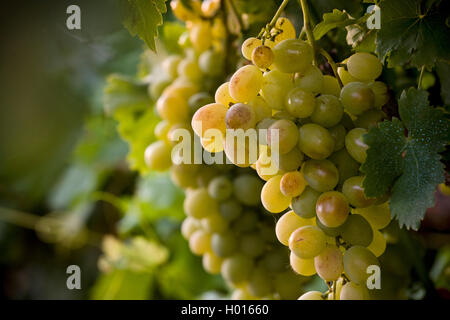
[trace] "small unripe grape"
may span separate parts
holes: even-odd
[[[349,57],[347,63],[348,72],[354,77],[363,81],[374,80],[380,76],[382,71],[382,65],[376,56],[369,53],[362,52],[358,52]]]
[[[274,64],[279,71],[287,73],[304,72],[311,66],[313,58],[313,51],[311,46],[307,42],[297,39],[286,39],[277,44],[273,49],[274,57]]]
[[[367,156],[366,151],[368,147],[363,141],[363,135],[367,133],[367,130],[360,128],[356,128],[349,131],[346,136],[345,141],[345,146],[348,152],[357,162],[361,163],[365,162]]]
[[[314,95],[312,93],[296,87],[290,91],[286,97],[285,104],[286,110],[292,115],[298,118],[307,118],[313,114],[315,107],[316,102]]]

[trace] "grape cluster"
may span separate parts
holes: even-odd
[[[208,152],[219,152],[212,139],[200,138],[193,133],[190,123],[194,115],[209,120],[203,123],[203,130],[214,127],[225,128],[226,124],[240,126],[232,118],[224,119],[230,104],[213,103],[230,99],[227,87],[221,86],[213,98],[210,92],[214,92],[218,79],[224,79],[224,43],[223,22],[220,18],[206,19],[199,19],[199,15],[206,17],[213,17],[219,1],[204,1],[201,6],[199,1],[193,1],[191,9],[184,7],[181,1],[171,1],[174,14],[186,23],[189,33],[181,35],[179,41],[184,48],[184,55],[169,55],[162,63],[165,75],[150,84],[149,93],[156,101],[156,109],[161,121],[155,126],[155,135],[158,140],[150,145],[145,152],[146,163],[150,169],[159,171],[170,170],[171,178],[174,183],[185,190],[184,210],[187,216],[181,227],[182,234],[188,241],[190,249],[193,253],[202,257],[204,269],[211,274],[221,274],[225,280],[233,290],[232,299],[255,299],[259,298],[282,299],[296,299],[302,291],[302,285],[308,278],[298,275],[290,269],[286,248],[279,244],[273,231],[275,221],[264,212],[260,198],[263,182],[250,168],[238,168],[230,164],[217,164],[173,163],[172,149],[180,141],[174,138],[175,129],[183,128],[192,132],[192,146],[197,139]],[[211,112],[202,105],[213,105]],[[255,100],[265,104],[262,98]],[[267,105],[267,110],[270,116],[270,109]]]
[[[207,141],[211,151],[224,153],[231,162],[240,167],[252,167],[265,182],[261,192],[261,200],[265,209],[271,213],[280,213],[290,209],[280,217],[276,225],[276,235],[280,243],[290,248],[290,265],[296,273],[305,276],[318,275],[330,285],[330,290],[326,293],[312,291],[304,294],[298,299],[366,299],[370,296],[365,284],[369,274],[365,271],[370,264],[379,266],[378,257],[384,252],[387,242],[379,230],[385,228],[391,219],[387,195],[380,198],[366,198],[362,184],[364,177],[359,167],[365,162],[367,146],[363,139],[364,134],[386,116],[381,109],[388,101],[387,85],[375,80],[381,75],[382,65],[375,55],[359,52],[354,54],[340,64],[336,76],[324,75],[317,65],[313,64],[314,52],[310,44],[297,38],[293,24],[286,18],[279,18],[272,32],[266,34],[261,38],[249,38],[242,43],[242,56],[252,62],[237,70],[228,81],[219,86],[215,94],[215,102],[207,104],[196,111],[192,123],[194,131],[203,142]],[[254,129],[266,133],[258,136],[258,155],[256,159],[251,158],[251,148],[245,144],[228,144],[227,129]],[[211,128],[219,130],[221,134],[210,139],[204,131]],[[263,169],[275,164],[276,170],[273,174],[266,174]],[[245,155],[244,159],[236,159],[237,150]],[[200,122],[202,130],[197,127]]]

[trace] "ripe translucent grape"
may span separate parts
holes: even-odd
[[[335,77],[328,75],[324,75],[323,78],[323,83],[322,90],[319,92],[322,94],[328,94],[333,95],[339,97],[340,95],[341,89],[338,81]]]
[[[200,224],[198,220],[194,218],[190,217],[186,217],[181,225],[181,234],[182,234],[184,238],[188,240],[192,234],[200,228]]]
[[[241,47],[241,51],[243,56],[248,60],[251,60],[253,51],[258,47],[262,45],[262,41],[261,40],[254,37],[250,37],[244,41]]]
[[[199,219],[203,218],[209,215],[214,212],[218,212],[218,206],[217,201],[209,196],[208,191],[204,188],[200,188],[189,191],[186,196],[184,203],[184,210],[186,214],[192,217]]]
[[[364,163],[367,156],[366,151],[368,147],[363,141],[363,135],[367,133],[367,130],[362,128],[357,128],[350,130],[347,134],[345,139],[345,143],[346,149],[353,159],[360,163]]]
[[[203,255],[202,259],[202,263],[204,268],[208,273],[213,274],[219,274],[221,270],[221,266],[223,261],[223,259],[219,257],[212,252],[207,252]]]
[[[327,158],[333,151],[335,146],[335,142],[328,130],[317,124],[309,123],[300,127],[299,132],[298,143],[300,150],[308,156],[313,159],[319,160]]]
[[[343,286],[340,292],[339,299],[342,300],[365,300],[369,299],[369,294],[365,286],[364,285],[360,285],[352,281],[351,281],[343,285]]]
[[[262,87],[260,92],[265,101],[270,105],[272,109],[283,110],[285,102],[285,98],[288,93],[293,87],[293,83],[290,74],[283,73],[278,70],[273,70],[264,74],[263,79]]]
[[[149,169],[159,171],[164,171],[168,169],[172,164],[171,157],[171,147],[165,142],[160,140],[153,143],[147,147],[144,154],[145,162]]]
[[[290,264],[294,272],[303,276],[311,276],[315,274],[316,270],[314,264],[314,259],[302,259],[298,257],[292,252],[290,254]]]
[[[287,247],[289,244],[289,238],[293,231],[303,226],[309,225],[313,225],[314,221],[313,219],[305,219],[298,216],[293,211],[289,211],[281,216],[281,217],[276,224],[275,231],[278,241]]]
[[[250,105],[242,103],[237,103],[228,109],[225,120],[226,126],[229,129],[241,129],[245,130],[256,127],[256,115],[253,109]]]
[[[278,174],[278,176],[273,177],[266,182],[263,187],[261,193],[261,201],[265,209],[272,213],[278,213],[288,208],[292,198],[286,196],[281,192],[280,187],[280,183],[282,176]]]
[[[384,203],[379,205],[372,206],[365,208],[358,208],[353,210],[354,213],[362,215],[372,226],[375,229],[382,229],[386,227],[390,223],[391,219],[391,214],[388,201]]]
[[[351,75],[344,67],[338,67],[337,70],[339,77],[344,85],[345,85],[351,82],[356,82],[361,81]]]
[[[308,186],[307,186],[303,192],[299,196],[292,199],[291,207],[296,214],[301,217],[307,219],[312,218],[316,216],[316,211],[315,211],[317,199],[318,199],[321,193]]]
[[[384,236],[380,231],[376,230],[373,229],[373,239],[369,246],[366,248],[369,250],[377,257],[381,256],[385,251],[386,249],[386,240]]]
[[[205,51],[205,50],[209,49],[212,43],[211,28],[209,21],[204,21],[198,20],[191,26],[193,27],[189,30],[189,34],[192,45],[196,51],[201,52]]]
[[[285,154],[280,154],[278,155],[278,159],[274,159],[275,166],[276,165],[279,169],[280,170],[286,172],[297,170],[300,166],[304,159],[304,156],[302,152],[296,147],[295,146],[292,150]]]
[[[336,186],[339,180],[339,174],[337,169],[331,161],[327,160],[309,160],[304,163],[302,172],[309,186],[317,191],[323,192],[331,190]]]
[[[315,123],[327,128],[337,125],[340,122],[344,112],[342,105],[337,97],[330,95],[321,95],[316,99],[316,103],[314,111],[311,115],[311,120]]]
[[[172,94],[164,94],[157,100],[156,107],[159,116],[163,119],[173,123],[187,121],[189,114],[189,107],[187,101],[183,97]]]
[[[282,72],[289,73],[304,72],[311,66],[313,58],[313,51],[311,47],[307,42],[297,39],[287,39],[278,43],[273,49],[274,57],[275,57],[274,62],[275,67]]]
[[[284,17],[279,17],[276,22],[273,30],[272,28],[272,32],[275,31],[276,35],[274,41],[276,43],[278,43],[284,40],[289,39],[295,39],[296,37],[296,32],[294,27],[290,20]]]
[[[300,88],[294,88],[287,94],[285,104],[286,109],[289,113],[295,117],[300,118],[306,118],[310,116],[314,112],[315,106],[315,98],[313,93],[306,91]]]
[[[195,82],[199,82],[202,78],[203,75],[198,63],[194,58],[188,58],[190,57],[183,59],[178,65],[177,70],[179,75],[184,78],[195,83]]]
[[[265,69],[269,68],[272,64],[274,60],[274,55],[272,51],[268,46],[262,45],[257,47],[253,50],[253,51],[251,59],[254,65],[256,65],[258,68]]]
[[[373,235],[372,228],[368,222],[361,215],[353,214],[348,217],[346,221],[343,225],[341,235],[345,242],[351,245],[357,245],[367,247],[371,243],[373,239]]]
[[[190,110],[190,114],[192,115],[199,109],[204,106],[208,104],[214,103],[214,99],[212,96],[205,92],[201,92],[191,96],[188,101],[189,108]]]
[[[228,223],[219,213],[213,212],[215,213],[212,213],[206,217],[201,219],[200,222],[203,229],[211,233],[221,233],[227,230],[228,228]]]
[[[215,102],[223,105],[227,107],[227,108],[236,103],[236,102],[231,96],[229,92],[229,82],[226,82],[221,85],[220,85],[216,91],[215,96]]]
[[[205,230],[199,229],[192,234],[189,239],[189,245],[190,249],[193,253],[197,255],[201,255],[211,250],[211,237],[210,233],[206,232]]]
[[[373,253],[366,248],[361,246],[353,246],[347,250],[344,254],[344,271],[351,281],[353,281],[365,287],[367,278],[370,274],[367,273],[367,267],[374,265],[379,265],[378,260]]]
[[[321,92],[323,87],[324,77],[320,69],[316,66],[311,66],[303,73],[296,73],[295,75],[294,82],[295,86],[303,90],[315,93]]]
[[[237,101],[242,102],[248,102],[255,98],[260,90],[262,86],[263,80],[263,76],[260,70],[256,66],[250,65],[242,67],[234,73],[230,80],[229,86],[230,96]]]
[[[225,134],[226,128],[225,120],[228,109],[224,105],[217,103],[213,103],[204,106],[197,110],[193,116],[191,124],[194,131],[199,137],[204,137],[205,132],[210,129],[215,129],[219,130],[223,134]]]
[[[288,197],[296,197],[300,195],[305,189],[307,183],[304,177],[303,178],[303,174],[297,171],[293,171],[287,173],[282,176],[280,183],[280,189],[283,194]]]
[[[351,205],[358,208],[362,207],[366,207],[370,206],[374,204],[376,200],[375,198],[367,198],[364,193],[364,189],[362,185],[364,178],[363,176],[355,176],[346,180],[343,185],[342,190],[343,193],[346,197]]]
[[[363,52],[358,52],[349,57],[347,63],[347,68],[349,73],[354,77],[361,80],[366,81],[373,80],[377,78],[381,75],[382,69],[382,65],[378,58],[371,54]]]
[[[300,258],[304,259],[308,259],[313,258],[322,252],[325,248],[326,242],[326,238],[324,233],[321,229],[316,226],[303,226],[293,231],[289,238],[289,247],[292,252]]]
[[[178,76],[178,72],[177,69],[178,65],[182,59],[182,57],[177,55],[172,55],[163,60],[162,66],[165,72],[173,79],[174,79]]]
[[[275,137],[278,132],[278,148],[280,154],[285,154],[292,150],[297,144],[299,136],[299,133],[296,125],[292,121],[283,119],[275,122],[270,126],[267,132],[267,140],[269,147],[273,148],[276,142]]]
[[[372,90],[366,83],[358,82],[351,82],[343,87],[340,93],[340,97],[341,101],[344,106],[345,110],[351,114],[356,116],[361,114],[366,111],[374,107],[375,96]]]
[[[323,251],[318,255],[314,259],[314,265],[318,275],[325,281],[334,281],[338,279],[341,275],[343,271],[343,257],[342,253],[339,248],[333,245],[327,245]]]
[[[265,119],[270,117],[272,114],[272,110],[270,106],[267,103],[261,96],[256,96],[253,100],[249,102],[249,106],[253,109],[254,112],[256,117],[256,121],[259,122]]]
[[[317,216],[321,223],[327,227],[334,228],[341,226],[345,222],[348,217],[350,209],[347,200],[343,194],[337,191],[330,191],[322,194],[318,199],[316,203],[316,212]]]
[[[298,300],[325,300],[322,296],[322,292],[318,291],[308,291],[298,298]]]

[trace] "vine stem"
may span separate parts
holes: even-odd
[[[289,0],[283,0],[272,19],[266,26],[266,27],[262,29],[258,35],[258,38],[260,38],[264,35],[266,31],[270,32],[270,31],[275,25],[277,20],[280,16],[287,4],[288,4]]]
[[[424,64],[421,68],[421,69],[418,82],[417,88],[420,89],[421,89],[423,76],[424,74],[425,66]]]
[[[328,52],[321,48],[319,51],[322,56],[324,56],[330,65],[333,71],[333,72],[339,83],[341,89],[343,86],[343,84],[341,80],[337,71],[337,65],[329,54]]]
[[[302,9],[303,15],[304,29],[306,33],[308,40],[313,50],[314,64],[317,65],[317,59],[316,55],[317,51],[316,45],[313,33],[311,27],[309,13],[307,5],[306,0],[299,0]]]

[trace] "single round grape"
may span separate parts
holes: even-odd
[[[211,250],[211,234],[201,229],[199,229],[192,234],[189,239],[189,245],[190,249],[193,253],[197,255],[201,255]]]
[[[219,52],[214,50],[207,50],[200,55],[198,60],[198,64],[201,71],[205,74],[211,76],[218,76],[224,72],[224,59],[223,54]]]
[[[250,257],[257,257],[264,253],[265,249],[265,240],[260,237],[259,233],[255,232],[251,233],[249,233],[242,235],[240,243],[240,249],[242,253]]]
[[[172,55],[163,60],[162,66],[166,73],[173,79],[175,79],[178,75],[178,73],[177,68],[179,63],[182,59],[182,57],[178,55]]]
[[[373,239],[369,246],[366,248],[368,249],[377,257],[381,256],[385,251],[386,249],[386,240],[384,236],[380,231],[376,230],[372,230],[373,232]]]
[[[222,233],[228,229],[228,222],[218,213],[212,213],[206,217],[201,219],[201,225],[203,229],[211,233]]]
[[[349,279],[365,287],[367,279],[370,275],[370,273],[367,273],[367,268],[372,265],[380,265],[378,260],[373,253],[366,248],[361,246],[353,246],[344,252],[344,270]]]
[[[323,192],[333,190],[337,184],[339,180],[339,174],[337,169],[331,161],[327,160],[309,160],[304,163],[303,168],[303,174],[309,186],[317,191]]]
[[[283,73],[278,70],[273,70],[264,74],[263,79],[262,87],[260,93],[266,102],[270,105],[272,109],[280,110],[284,110],[285,100],[286,96],[293,87],[293,83],[292,78],[289,74]]]
[[[190,217],[186,217],[182,223],[181,226],[181,234],[182,234],[184,238],[188,240],[192,234],[200,228],[200,224],[198,220],[194,218]]]
[[[157,101],[156,105],[156,109],[159,116],[163,119],[173,123],[187,121],[189,114],[189,107],[187,101],[182,98],[182,97],[171,94],[163,94]]]
[[[197,110],[193,116],[191,124],[194,131],[199,137],[204,137],[207,130],[211,129],[215,129],[220,131],[224,136],[226,131],[225,119],[228,109],[224,105],[217,103],[212,103],[204,106]]]
[[[340,93],[340,98],[343,105],[346,111],[353,115],[357,116],[370,109],[374,107],[375,96],[373,92],[367,84],[360,82],[351,82],[343,87]]]
[[[318,291],[308,291],[298,298],[298,300],[325,300],[322,296],[322,292]]]
[[[313,159],[319,160],[327,158],[333,151],[335,146],[335,142],[328,130],[317,124],[309,123],[300,127],[299,132],[298,143],[300,150],[308,156]]]
[[[356,127],[368,129],[375,127],[377,127],[379,122],[381,122],[385,117],[385,113],[380,110],[374,109],[370,109],[358,116],[354,123]]]
[[[289,237],[291,236],[292,232],[299,228],[303,226],[310,225],[314,223],[314,219],[305,219],[298,216],[293,211],[289,211],[282,216],[276,223],[275,231],[277,238],[282,245],[289,246]]]
[[[337,97],[330,95],[320,95],[316,100],[314,111],[311,115],[311,119],[313,122],[326,128],[332,127],[336,125],[340,122],[344,112],[342,105]]]
[[[236,236],[228,231],[221,234],[217,233],[212,234],[211,239],[211,248],[214,253],[218,256],[223,258],[229,256],[235,252],[237,248],[237,243]]]
[[[192,115],[199,109],[204,106],[208,104],[214,103],[214,99],[212,96],[205,92],[201,92],[196,94],[195,94],[189,98],[188,103],[190,111]]]
[[[276,35],[274,41],[276,43],[278,43],[284,40],[289,39],[295,39],[296,37],[296,32],[294,27],[290,20],[284,17],[279,17],[276,22],[273,30],[272,28],[272,33],[275,29]]]
[[[313,58],[313,51],[311,46],[307,42],[297,39],[286,39],[277,44],[273,49],[274,57],[274,64],[279,71],[286,73],[304,72],[311,66]]]
[[[386,84],[380,81],[377,81],[369,83],[369,87],[374,93],[375,98],[374,105],[375,108],[379,109],[386,104],[389,100],[389,94],[388,89]]]
[[[317,66],[311,66],[303,73],[296,73],[294,80],[295,87],[297,87],[303,90],[315,93],[321,92],[323,87],[323,80],[324,76],[320,70]]]
[[[262,86],[263,80],[263,76],[260,70],[256,66],[250,65],[242,67],[234,73],[230,80],[229,86],[230,96],[235,100],[241,102],[248,102],[255,98],[260,90]]]
[[[342,300],[365,300],[369,299],[369,295],[368,291],[364,285],[360,285],[356,283],[351,281],[351,282],[346,283],[342,288],[340,292],[339,299]]]
[[[207,252],[203,255],[202,260],[203,267],[208,273],[213,274],[220,274],[222,262],[223,262],[223,259],[219,257],[212,252]]]
[[[297,144],[299,136],[299,133],[297,127],[294,122],[288,120],[282,119],[275,122],[270,126],[267,132],[267,141],[272,150],[272,152],[276,152],[276,149],[274,149],[278,141],[278,149],[280,154],[285,154],[292,150]]]
[[[218,212],[218,205],[216,201],[208,195],[208,191],[204,188],[199,188],[188,192],[184,201],[184,210],[188,216],[190,216],[199,219],[203,218],[209,215],[214,212]]]
[[[340,150],[344,148],[345,146],[345,142],[346,130],[344,126],[340,124],[337,125],[332,127],[328,129],[328,130],[335,141],[335,146],[333,151],[335,152]]]
[[[303,178],[303,174],[297,171],[292,171],[283,175],[280,182],[280,189],[283,194],[288,197],[296,197],[298,196],[305,190],[307,183],[304,177]]]
[[[228,129],[241,129],[245,130],[256,127],[256,115],[252,107],[247,104],[241,103],[237,103],[228,109],[225,120],[226,125]]]
[[[357,208],[353,210],[354,213],[362,215],[372,226],[373,228],[378,230],[387,227],[391,220],[391,214],[388,202],[378,205],[371,206],[366,208]]]
[[[318,255],[314,259],[314,265],[318,275],[324,280],[328,282],[331,281],[336,281],[341,275],[343,271],[343,257],[342,253],[339,248],[333,245],[327,245],[325,249]]]
[[[241,204],[239,202],[232,198],[227,200],[220,203],[219,208],[219,212],[225,220],[230,221],[232,221],[241,215],[243,208]]]
[[[204,16],[208,18],[212,18],[217,12],[220,8],[221,4],[221,1],[219,0],[205,0],[207,1],[203,1],[201,6],[201,10]]]
[[[251,272],[247,285],[247,289],[249,292],[251,294],[258,297],[263,297],[269,295],[273,290],[272,282],[267,280],[271,275],[263,268],[259,267],[251,271]]]
[[[335,191],[330,191],[322,194],[317,201],[316,206],[316,212],[317,216],[321,223],[328,227],[335,228],[341,226],[345,222],[348,217],[350,209],[347,200],[343,194],[339,192]]]
[[[276,274],[274,283],[275,287],[275,291],[279,294],[280,299],[285,300],[295,300],[299,295],[302,291],[301,286],[303,279],[290,270],[284,272]]]
[[[243,42],[241,49],[242,55],[248,60],[252,60],[252,54],[254,50],[258,47],[262,45],[262,43],[261,39],[258,39],[254,37],[250,37]]]
[[[225,200],[226,199],[230,197],[233,191],[233,186],[230,180],[230,179],[225,176],[219,176],[210,181],[208,187],[208,192],[211,197],[219,201]]]
[[[357,208],[370,206],[374,204],[377,198],[367,198],[364,193],[364,189],[362,185],[364,178],[363,176],[355,176],[347,179],[344,183],[342,188],[342,192],[346,197],[351,205]]]
[[[319,92],[322,94],[326,94],[333,95],[339,98],[341,90],[338,80],[334,77],[329,75],[324,75],[323,78],[323,83],[322,90]]]
[[[337,70],[339,77],[344,85],[345,85],[351,82],[358,82],[359,80],[354,77],[343,67],[338,67]]]
[[[272,118],[268,117],[267,117],[258,122],[256,126],[256,130],[258,131],[258,143],[261,145],[267,146],[267,131],[269,128],[276,120]],[[261,147],[260,150],[261,152]]]
[[[235,285],[242,283],[248,279],[250,275],[253,268],[253,260],[250,258],[242,254],[236,254],[224,259],[221,268],[221,273],[225,280]]]
[[[352,158],[345,148],[332,154],[329,158],[337,168],[339,173],[339,185],[341,185],[349,178],[359,174],[359,170],[360,164]]]
[[[349,131],[346,136],[345,141],[345,145],[346,149],[353,159],[360,163],[364,163],[367,156],[366,151],[368,147],[363,141],[363,135],[367,133],[367,130],[362,128],[356,128]]]
[[[280,187],[280,183],[282,176],[278,175],[268,180],[264,185],[261,192],[261,201],[265,209],[272,213],[277,213],[281,212],[289,207],[292,198],[286,196],[281,192]]]
[[[202,79],[203,75],[197,61],[193,58],[184,58],[179,64],[177,70],[179,74],[182,78],[186,79],[195,83],[200,81]]]
[[[319,197],[321,192],[315,190],[307,186],[303,192],[299,196],[292,199],[291,207],[296,214],[302,218],[308,219],[316,216],[316,212],[315,210],[316,206],[316,202]]]
[[[315,274],[316,270],[314,264],[314,259],[302,259],[298,257],[292,252],[290,254],[290,264],[294,272],[303,276],[311,276]]]
[[[260,204],[260,197],[261,191],[263,187],[263,182],[257,177],[253,175],[247,174],[242,174],[235,178],[233,182],[234,194],[235,198],[245,205],[250,206],[254,206]]]
[[[357,245],[366,247],[369,246],[373,239],[373,235],[372,228],[368,222],[361,215],[353,214],[348,217],[346,221],[343,225],[341,235],[345,242],[351,245]]]
[[[189,31],[189,35],[192,45],[196,51],[201,52],[205,51],[205,50],[209,49],[212,43],[211,28],[209,21],[197,20],[192,26],[192,27]]]
[[[310,92],[297,87],[295,87],[290,91],[286,97],[285,106],[287,111],[293,116],[300,118],[306,118],[310,116],[314,112],[315,106],[315,99],[314,95]]]
[[[145,151],[144,158],[145,158],[145,162],[149,169],[159,171],[164,171],[171,167],[172,162],[171,157],[171,148],[168,144],[163,141],[156,141],[148,146]]]
[[[215,102],[223,105],[227,107],[227,108],[236,103],[236,102],[231,96],[229,92],[229,82],[226,82],[219,86],[215,93]]]
[[[274,55],[272,51],[268,46],[262,45],[255,48],[252,54],[252,59],[253,64],[257,66],[258,68],[265,69],[269,68],[272,64],[274,60]]]
[[[272,110],[270,106],[267,103],[261,96],[257,96],[251,101],[250,101],[248,105],[252,108],[255,114],[257,123],[258,123],[267,118],[270,118],[272,114]]]
[[[303,226],[293,231],[289,238],[289,247],[292,252],[300,258],[304,259],[308,259],[313,258],[319,254],[325,249],[326,241],[326,237],[324,233],[321,229],[316,226]]]
[[[302,163],[304,159],[304,156],[302,152],[296,147],[295,146],[292,150],[285,154],[279,154],[277,158],[275,155],[272,157],[274,162],[277,167],[280,170],[284,172],[294,171],[298,169]]]
[[[347,64],[347,68],[350,75],[360,80],[365,81],[374,80],[380,76],[382,71],[382,65],[378,58],[371,54],[363,52],[357,52],[348,58]]]

